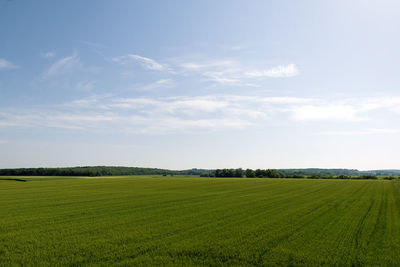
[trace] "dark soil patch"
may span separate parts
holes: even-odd
[[[0,182],[1,180],[6,181],[14,181],[23,182],[27,182],[27,180],[15,178],[0,178]]]

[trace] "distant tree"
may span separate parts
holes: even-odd
[[[256,169],[255,172],[255,176],[259,178],[265,177],[264,176],[264,171],[260,169]]]
[[[234,171],[231,169],[223,169],[223,177],[234,177]]]
[[[256,177],[255,172],[251,169],[246,169],[245,173],[246,177],[251,178],[252,178]]]
[[[229,177],[229,174],[227,169],[222,169],[222,177]]]
[[[269,169],[265,171],[265,177],[274,178],[280,178],[284,177],[283,173],[275,169]]]
[[[378,179],[377,176],[373,175],[363,175],[358,178],[365,179]]]
[[[243,170],[240,168],[239,168],[235,170],[234,173],[234,177],[243,177]]]
[[[319,174],[312,174],[312,175],[308,177],[311,179],[317,179],[324,178]]]

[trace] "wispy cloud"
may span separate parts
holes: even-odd
[[[92,80],[82,80],[84,81],[79,81],[76,86],[77,88],[85,91],[89,91],[93,89],[95,87],[96,81]]]
[[[190,61],[178,64],[177,67],[180,68],[182,73],[186,73],[198,74],[202,76],[207,80],[216,82],[220,84],[235,85],[255,85],[251,82],[256,78],[285,78],[299,75],[299,71],[297,67],[294,63],[287,65],[282,65],[264,70],[254,69],[248,66],[242,64],[234,60],[224,59],[226,60],[212,60],[201,62]]]
[[[140,85],[139,90],[144,91],[148,91],[152,90],[156,88],[162,88],[160,87],[168,88],[172,86],[173,84],[173,80],[169,78],[165,79],[160,79],[154,82],[147,85],[141,86]]]
[[[59,91],[64,90],[73,90],[82,92],[85,91],[87,92],[93,90],[100,81],[104,79],[99,75],[102,71],[102,68],[95,66],[88,66],[83,62],[77,52],[72,53],[74,54],[54,60],[50,60],[54,63],[49,65],[46,69],[31,82],[31,86],[50,89]]]
[[[95,97],[88,99],[81,99],[53,109],[35,110],[22,110],[0,113],[0,127],[44,127],[94,131],[101,130],[107,131],[117,128],[127,132],[138,133],[156,134],[176,132],[207,131],[213,131],[223,129],[235,128],[239,129],[254,124],[256,119],[266,115],[265,111],[248,106],[248,103],[241,103],[239,98],[232,98],[224,96],[185,97],[168,97],[156,98],[152,97],[126,98],[116,98],[112,97],[103,99]]]
[[[13,63],[2,58],[0,58],[0,70],[4,70],[15,69],[19,67]]]
[[[110,113],[99,114],[99,113],[88,112],[84,114],[71,111],[69,112],[64,112],[59,110],[55,111],[45,111],[35,110],[35,113],[29,113],[33,111],[21,111],[10,113],[0,113],[0,128],[16,127],[25,128],[32,128],[39,127],[73,129],[82,129],[98,128],[100,122],[117,120],[117,117]]]
[[[107,107],[102,104],[106,102],[113,97],[113,94],[104,94],[100,95],[96,94],[93,94],[88,97],[79,99],[69,102],[63,104],[62,107],[64,107],[68,109],[72,108],[73,110],[80,109],[107,109]]]
[[[131,54],[123,56],[121,56],[112,58],[113,61],[118,63],[121,64],[125,65],[131,62],[136,62],[140,64],[145,68],[151,70],[161,71],[166,69],[166,65],[165,67],[164,65],[159,63],[153,59],[137,55]]]
[[[203,77],[203,79],[221,84],[232,85],[237,85],[242,84],[242,80],[240,76],[240,65],[236,62],[232,60],[208,60],[210,61],[196,62],[186,62],[178,64],[176,68],[179,68],[181,73],[185,75],[190,74],[199,75]]]
[[[211,130],[229,128],[239,128],[254,125],[274,114],[279,113],[284,114],[288,108],[294,105],[302,105],[314,100],[305,98],[283,97],[265,97],[230,95],[211,95],[207,96],[197,96],[191,97],[185,96],[156,98],[152,97],[120,98],[111,97],[105,98],[93,97],[89,99],[83,99],[77,100],[65,106],[66,110],[57,109],[51,112],[43,111],[33,111],[9,113],[0,117],[0,127],[36,127],[41,126],[74,129],[95,129],[111,127],[122,127],[131,131],[150,132],[155,130],[160,133],[175,131],[182,131],[198,129]]]
[[[71,56],[65,57],[57,61],[50,66],[46,71],[43,76],[45,78],[65,73],[81,65],[81,62],[79,56],[75,53]]]
[[[331,127],[333,123],[346,124],[353,127],[353,122],[357,122],[358,127],[374,120],[377,112],[397,116],[395,109],[398,105],[396,97],[392,97],[372,99],[368,98],[360,99],[325,99],[275,96],[267,97],[236,95],[177,96],[173,97],[141,97],[119,98],[112,95],[102,96],[95,96],[81,99],[62,105],[35,110],[16,110],[0,111],[0,127],[52,127],[70,129],[111,131],[116,128],[135,133],[151,133],[155,131],[158,134],[174,132],[209,131],[268,125],[280,124],[286,122],[291,124],[296,123],[308,122],[319,126],[323,125]],[[318,134],[333,135],[390,134],[395,134],[399,131],[395,129],[370,128],[366,130],[336,131],[325,131]]]
[[[55,52],[49,51],[50,52],[45,52],[40,54],[41,57],[46,58],[51,58],[55,57]]]
[[[207,70],[215,68],[219,68],[230,69],[237,67],[237,63],[235,61],[229,60],[210,60],[212,61],[200,62],[187,62],[179,64],[179,66],[187,70]]]
[[[293,64],[286,65],[282,65],[265,70],[255,70],[246,72],[245,75],[249,77],[267,77],[274,78],[291,77],[299,75],[299,71],[296,65],[292,63]]]
[[[195,79],[201,81],[207,81],[222,85],[254,87],[259,86],[253,82],[258,82],[262,78],[288,78],[301,74],[295,63],[275,66],[265,69],[259,69],[252,66],[231,58],[211,58],[195,56],[194,58],[186,57],[182,57],[168,58],[162,63],[151,58],[135,54],[129,54],[111,58],[103,57],[112,62],[128,67],[139,65],[146,70],[163,72],[171,76],[165,78],[178,77],[182,79]],[[121,74],[134,77],[131,69],[128,73],[126,70]],[[239,47],[234,47],[234,49],[242,49]]]
[[[315,104],[313,105],[303,105],[297,106],[292,108],[292,119],[300,121],[322,121],[326,120],[327,121],[335,120],[340,121],[357,121],[364,120],[366,119],[359,116],[360,110],[355,107],[351,106],[343,105],[330,105],[332,104],[325,105],[321,105]]]
[[[222,99],[214,97],[209,97],[173,97],[156,99],[154,98],[133,98],[121,99],[117,100],[115,104],[111,104],[111,106],[115,107],[135,109],[141,112],[152,113],[156,112],[165,113],[173,113],[192,114],[198,112],[202,113],[205,112],[215,112],[224,108],[228,106],[228,102]]]
[[[389,112],[393,114],[399,113],[400,109],[400,97],[395,96],[393,97],[361,98],[329,99],[315,99],[312,101],[302,105],[294,105],[289,108],[292,115],[292,119],[299,121],[344,121],[342,122],[351,121],[365,121],[370,120],[372,115],[379,111],[385,112]]]

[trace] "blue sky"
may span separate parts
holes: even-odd
[[[294,168],[309,167],[375,169],[399,168],[400,146],[400,72],[399,2],[394,0],[372,1],[86,1],[0,1],[0,167],[43,167],[98,165],[115,165],[153,167],[176,169],[196,168]]]

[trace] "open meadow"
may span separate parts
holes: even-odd
[[[275,265],[381,265],[400,266],[400,187],[397,181],[279,179],[164,177],[149,177],[80,178],[27,178],[27,182],[0,180],[0,266],[22,265],[26,266],[89,265],[214,265],[268,266]]]

